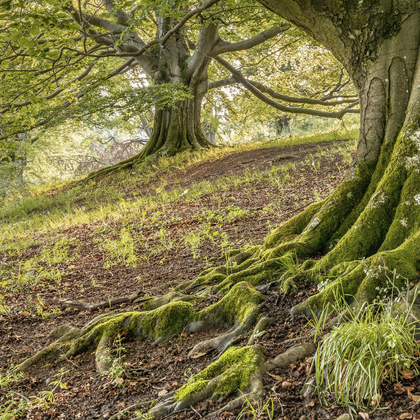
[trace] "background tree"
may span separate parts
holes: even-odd
[[[122,165],[129,165],[155,153],[170,154],[185,150],[211,146],[202,129],[200,118],[202,101],[209,88],[222,86],[232,80],[215,81],[210,87],[208,76],[209,65],[215,58],[232,74],[230,65],[220,56],[256,47],[286,31],[290,26],[251,0],[244,2],[210,0],[206,2],[174,1],[169,3],[159,1],[145,2],[104,0],[97,2],[80,2],[44,0],[30,3],[16,0],[2,2],[3,12],[0,17],[5,27],[2,37],[2,70],[5,90],[1,105],[4,124],[9,135],[52,123],[69,115],[77,115],[74,109],[92,108],[115,110],[117,101],[130,105],[144,102],[144,89],[140,89],[133,78],[129,87],[123,91],[113,83],[112,94],[106,93],[115,76],[127,75],[134,68],[139,68],[147,86],[151,87],[156,104],[153,129],[150,140],[140,154]],[[347,111],[320,113],[316,111],[283,106],[271,99],[267,103],[283,111],[306,113],[313,115],[340,117]],[[255,86],[246,81],[239,81],[261,99],[265,98]],[[237,83],[240,76],[236,69],[234,77]],[[287,100],[291,99],[283,96],[275,99]],[[269,29],[261,32],[261,25]]]

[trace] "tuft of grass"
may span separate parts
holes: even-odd
[[[247,396],[243,394],[244,400],[243,407],[236,419],[236,420],[240,420],[245,417],[254,420],[263,419],[274,420],[274,401],[272,398],[268,399],[265,403],[262,403],[261,400],[250,400]]]
[[[128,228],[122,228],[120,235],[120,239],[118,240],[107,239],[101,243],[101,246],[105,252],[103,256],[104,263],[103,267],[107,269],[113,266],[121,263],[123,264],[127,264],[133,267],[136,267],[138,263],[138,260],[136,256],[136,245],[134,240],[132,237]]]
[[[326,405],[331,395],[337,403],[344,406],[355,406],[373,410],[379,408],[381,396],[380,387],[384,381],[394,382],[407,372],[419,373],[418,368],[415,362],[419,353],[419,344],[414,337],[414,326],[408,322],[408,313],[398,313],[393,302],[364,305],[359,312],[353,315],[350,321],[342,324],[332,330],[325,339],[321,341],[314,358],[315,375],[316,387],[321,400]],[[320,324],[325,323],[325,317],[320,317]]]

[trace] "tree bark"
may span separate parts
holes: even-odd
[[[301,28],[332,51],[345,66],[358,90],[361,110],[360,136],[356,154],[349,172],[340,187],[316,210],[310,209],[277,229],[266,241],[267,255],[271,258],[280,256],[293,245],[299,256],[307,258],[320,252],[325,255],[319,262],[306,264],[306,268],[314,264],[309,273],[330,284],[322,292],[295,308],[293,312],[310,314],[341,293],[354,296],[357,302],[372,300],[376,295],[375,290],[389,283],[390,272],[396,271],[401,283],[403,277],[410,281],[417,280],[420,267],[420,67],[419,55],[420,35],[420,4],[411,0],[362,2],[290,0],[260,0],[264,5]]]

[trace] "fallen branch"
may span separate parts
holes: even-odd
[[[136,292],[136,293],[127,297],[123,297],[110,300],[93,304],[78,301],[62,300],[54,299],[53,303],[63,308],[72,308],[91,312],[97,310],[106,308],[110,308],[121,304],[128,303],[142,303],[153,299],[150,297],[139,299],[141,292]]]

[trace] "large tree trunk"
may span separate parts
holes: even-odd
[[[420,34],[420,6],[411,1],[327,2],[296,0],[262,0],[261,2],[277,13],[301,27],[330,49],[346,67],[359,91],[361,110],[360,138],[353,164],[342,185],[320,207],[312,207],[276,230],[265,243],[269,258],[278,257],[293,246],[300,257],[306,258],[321,252],[326,255],[316,263],[306,263],[305,268],[312,266],[310,274],[331,283],[322,292],[294,309],[295,313],[311,313],[342,292],[355,297],[358,303],[373,299],[379,289],[388,283],[393,271],[411,281],[418,279],[420,266],[420,68],[419,54]]]
[[[201,95],[196,91],[193,97],[181,103],[176,107],[156,111],[154,121],[153,131],[149,140],[140,156],[149,156],[157,153],[165,155],[171,155],[188,150],[193,150],[211,147],[211,143],[206,137],[202,128],[201,119]]]
[[[185,33],[185,28],[181,28],[170,37],[167,42],[160,45],[159,59],[157,61],[155,71],[152,75],[153,83],[157,85],[166,84],[180,84],[188,88],[191,97],[170,108],[156,109],[154,117],[153,131],[145,147],[138,155],[112,166],[104,168],[89,175],[92,178],[131,166],[142,161],[147,157],[154,155],[172,155],[188,150],[195,150],[214,146],[205,136],[201,122],[201,115],[202,101],[208,90],[208,68],[212,59],[212,50],[219,40],[217,25],[210,24],[201,29],[197,44],[193,46],[195,52],[191,56]],[[177,21],[168,17],[158,17],[157,34],[158,39],[163,37],[176,25]]]

